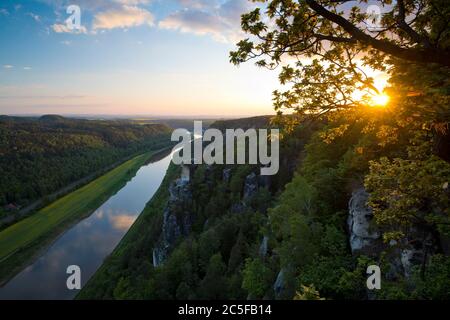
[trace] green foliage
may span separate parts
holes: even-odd
[[[272,271],[258,258],[253,259],[247,259],[245,262],[245,266],[243,272],[243,278],[242,287],[249,293],[252,298],[262,298],[269,288],[272,277]]]
[[[374,215],[378,224],[387,226],[389,230],[384,236],[386,241],[404,237],[409,227],[415,224],[420,224],[435,228],[444,234],[449,234],[448,224],[450,223],[449,195],[448,182],[450,178],[450,164],[431,154],[431,147],[425,141],[422,145],[409,147],[409,159],[397,159],[390,160],[386,158],[371,162],[370,172],[366,177],[365,183],[367,188],[371,193],[370,204],[374,211]]]
[[[450,298],[450,257],[441,255],[435,255],[430,260],[425,273],[424,277],[421,276],[419,270],[416,270],[414,277],[415,289],[412,296],[417,299],[424,299],[447,300]]]
[[[201,282],[199,290],[200,294],[203,299],[225,299],[227,296],[227,292],[223,289],[226,288],[226,280],[225,276],[226,267],[224,263],[220,254],[216,254],[211,257],[205,276]]]
[[[169,141],[169,128],[163,125],[138,125],[127,122],[107,121],[94,121],[70,119],[59,117],[25,118],[3,117],[0,120],[0,130],[1,134],[0,145],[0,206],[10,203],[16,203],[24,205],[50,194],[76,181],[126,159],[133,155],[166,146]]]
[[[307,286],[302,285],[301,287],[301,291],[296,293],[296,295],[294,298],[294,300],[324,300],[324,298],[321,298],[319,293],[315,288],[314,286],[309,287]]]
[[[296,1],[262,0],[268,8],[263,12],[258,8],[242,16],[241,22],[242,28],[250,37],[237,43],[237,50],[230,53],[230,61],[236,65],[254,59],[257,66],[274,69],[290,57],[296,60],[292,65],[283,65],[279,78],[281,84],[291,86],[287,91],[274,91],[274,108],[280,114],[289,109],[300,115],[307,116],[314,115],[319,116],[334,110],[357,110],[362,106],[370,104],[370,97],[379,93],[378,89],[374,86],[374,80],[360,65],[384,72],[397,59],[420,64],[436,63],[436,67],[449,67],[450,55],[448,50],[450,34],[448,22],[449,14],[449,4],[443,0],[437,0],[420,2],[407,0],[395,2],[392,6],[390,1],[377,1],[372,3],[384,8],[383,17],[379,23],[380,31],[374,32],[367,27],[367,21],[373,20],[366,11],[366,0],[355,1],[348,7],[341,7],[341,1],[318,1],[312,0]],[[405,19],[411,16],[415,17],[407,23]]]

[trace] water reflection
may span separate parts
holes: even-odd
[[[171,160],[171,155],[164,154],[140,169],[134,178],[125,185],[117,194],[113,196],[99,208],[89,217],[81,221],[66,232],[50,246],[46,252],[31,265],[26,268],[0,289],[0,299],[72,299],[78,292],[67,290],[66,283],[67,275],[66,270],[69,265],[77,265],[81,267],[82,285],[84,285],[100,266],[107,255],[112,251],[154,194],[162,181]]]

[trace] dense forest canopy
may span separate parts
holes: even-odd
[[[131,123],[127,121],[108,121],[71,119],[53,115],[49,115],[38,118],[28,118],[1,116],[0,124],[0,207],[11,203],[17,206],[26,204],[32,201],[45,196],[75,181],[133,155],[151,149],[161,148],[169,142],[171,130],[167,126],[160,124],[140,125]]]

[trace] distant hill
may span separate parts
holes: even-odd
[[[172,129],[163,124],[138,124],[124,121],[86,120],[67,118],[57,115],[47,115],[40,117],[18,117],[0,116],[0,216],[2,207],[8,204],[24,205],[49,194],[69,184],[132,155],[159,148],[170,143],[170,136]]]
[[[44,115],[39,118],[40,121],[54,121],[52,122],[60,121],[64,121],[65,119],[65,118],[59,115]]]
[[[163,124],[168,126],[173,129],[176,129],[181,128],[186,129],[193,132],[194,122],[194,121],[198,119],[133,119],[132,122],[142,124]],[[197,120],[202,121],[203,127],[203,128],[207,128],[208,127],[216,121],[216,119],[199,119]]]
[[[240,128],[246,130],[252,128],[259,129],[266,128],[270,127],[270,122],[273,116],[255,116],[257,117],[242,118],[238,119],[224,120],[218,120],[211,124],[211,127],[223,131],[227,129],[235,129]]]

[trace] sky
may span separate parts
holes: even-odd
[[[123,115],[164,116],[245,116],[273,114],[272,91],[278,87],[277,72],[259,68],[250,63],[237,67],[229,63],[229,52],[235,48],[235,42],[246,37],[240,32],[240,15],[251,10],[254,5],[246,0],[36,0],[20,1],[0,0],[0,114]],[[77,16],[75,11],[67,12],[69,5],[77,5],[80,10],[80,24],[74,19],[66,20]]]

